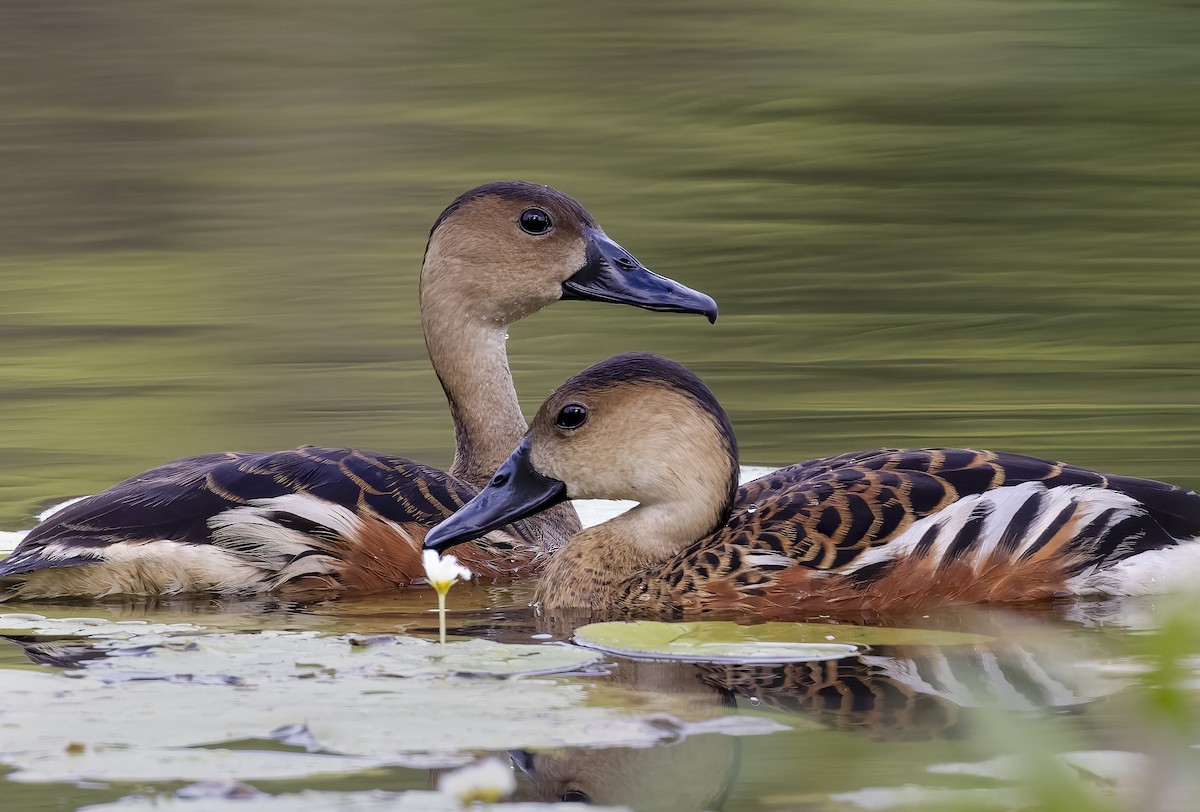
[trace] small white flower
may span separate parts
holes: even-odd
[[[439,792],[455,797],[464,805],[477,801],[488,803],[494,803],[510,795],[515,791],[517,783],[511,767],[497,758],[489,758],[480,762],[443,775],[439,778],[438,787]]]
[[[423,555],[423,563],[427,579],[431,586],[440,594],[444,594],[459,580],[469,580],[472,574],[468,569],[460,565],[456,557],[452,554],[441,557],[435,550],[424,550]]]

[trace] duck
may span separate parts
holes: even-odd
[[[426,245],[420,279],[421,322],[428,354],[446,397],[454,425],[455,453],[449,472],[392,454],[346,448],[301,447],[285,451],[212,453],[170,461],[65,507],[34,527],[0,566],[0,590],[6,600],[219,594],[376,592],[422,581],[421,541],[426,531],[472,497],[527,430],[505,353],[508,326],[562,299],[626,304],[653,311],[701,314],[714,323],[718,308],[711,297],[650,271],[604,232],[592,215],[571,197],[550,187],[521,181],[484,184],[457,197],[436,219]],[[479,575],[504,576],[538,565],[581,526],[573,508],[563,505],[462,547],[461,560]]]
[[[630,499],[638,504],[624,514],[576,533],[543,568],[534,597],[544,613],[585,613],[587,617],[664,616],[711,612],[743,612],[778,618],[804,612],[911,612],[953,604],[1018,603],[1073,596],[1149,594],[1194,586],[1200,576],[1200,495],[1181,487],[1012,453],[958,448],[885,449],[836,455],[783,468],[739,488],[737,444],[728,416],[705,384],[680,364],[650,354],[625,354],[594,365],[567,381],[544,402],[520,443],[477,496],[424,537],[425,548],[444,551],[472,537],[572,498]]]

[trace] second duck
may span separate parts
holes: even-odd
[[[536,598],[548,610],[584,610],[593,615],[657,615],[733,609],[777,616],[800,610],[890,611],[924,609],[938,604],[1027,601],[1061,596],[1149,594],[1194,585],[1200,575],[1200,495],[1154,480],[1110,475],[1080,467],[1009,453],[959,449],[879,450],[840,455],[793,465],[738,488],[737,444],[727,416],[706,385],[679,364],[651,355],[629,354],[604,361],[571,378],[543,404],[524,438],[485,488],[461,510],[428,533],[424,545],[439,551],[571,498],[629,499],[640,503],[626,513],[576,534],[548,562]]]

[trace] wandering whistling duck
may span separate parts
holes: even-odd
[[[421,275],[420,304],[427,349],[448,400],[455,426],[456,454],[449,473],[398,456],[350,449],[305,447],[270,453],[227,452],[190,457],[167,463],[62,509],[32,530],[0,568],[0,585],[10,597],[29,599],[197,593],[254,593],[281,590],[368,592],[391,588],[422,577],[420,547],[426,530],[467,502],[526,431],[506,357],[507,326],[563,298],[622,303],[659,311],[700,313],[715,321],[717,307],[711,298],[650,272],[610,238],[575,200],[550,188],[518,181],[483,185],[460,196],[438,218],[430,234]],[[460,558],[478,573],[496,575],[535,567],[580,526],[572,507],[563,506],[464,546]]]
[[[958,449],[882,450],[839,455],[787,467],[738,488],[736,442],[727,416],[708,388],[683,366],[652,355],[630,354],[603,361],[568,380],[543,404],[526,435],[485,488],[460,511],[427,534],[424,545],[439,551],[572,498],[632,499],[640,504],[616,518],[578,532],[550,558],[535,595],[546,610],[585,610],[598,615],[636,615],[731,610],[777,614],[806,609],[861,611],[918,610],[945,603],[1018,602],[1061,596],[1148,594],[1200,583],[1200,495],[1157,481],[1113,475],[1016,454]]]

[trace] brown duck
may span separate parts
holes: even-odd
[[[269,453],[231,452],[190,457],[164,464],[63,509],[32,530],[0,568],[0,579],[11,597],[35,599],[70,596],[153,595],[206,592],[249,593],[284,590],[364,592],[391,588],[422,576],[419,547],[426,530],[467,502],[526,431],[506,357],[507,326],[563,298],[623,303],[653,310],[700,313],[715,321],[717,307],[711,298],[650,272],[612,240],[575,200],[548,187],[507,181],[478,187],[460,196],[439,216],[429,236],[421,276],[421,315],[428,353],[446,394],[455,426],[456,454],[449,473],[398,456],[350,449],[305,447]],[[480,574],[501,574],[533,566],[580,527],[573,508],[564,504],[535,519],[496,532],[463,548],[463,560]]]
[[[957,449],[885,450],[845,454],[784,468],[738,489],[736,442],[727,416],[704,383],[678,364],[650,355],[632,353],[599,363],[569,380],[543,404],[525,437],[479,495],[425,537],[425,547],[441,550],[571,498],[631,499],[640,503],[625,514],[579,532],[551,558],[538,585],[537,600],[547,610],[580,610],[599,615],[656,615],[731,609],[778,615],[808,609],[860,611],[916,610],[949,603],[1028,601],[1066,595],[1145,594],[1196,583],[1200,574],[1200,495],[1171,485],[1007,453]]]

